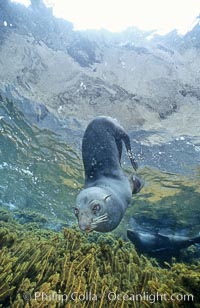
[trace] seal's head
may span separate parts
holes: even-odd
[[[113,221],[108,209],[111,208],[112,195],[108,193],[105,189],[98,187],[91,187],[85,189],[81,191],[77,197],[75,210],[75,214],[78,220],[78,223],[81,230],[86,232],[90,232],[94,230],[101,232],[107,232],[113,230]]]

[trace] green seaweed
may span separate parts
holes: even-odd
[[[200,297],[200,262],[188,265],[181,263],[172,262],[172,264],[165,263],[164,267],[160,267],[155,260],[147,258],[143,255],[139,256],[130,242],[126,242],[121,239],[115,239],[111,234],[97,238],[97,233],[86,235],[74,229],[65,228],[59,233],[34,227],[34,223],[29,223],[22,225],[12,220],[7,222],[1,221],[0,252],[0,307],[103,307],[151,307],[154,301],[154,307],[199,307]],[[190,294],[190,299],[169,301],[171,295],[178,297]],[[169,299],[162,299],[163,294]]]

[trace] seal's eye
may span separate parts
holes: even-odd
[[[76,208],[74,210],[75,215],[78,216],[79,212],[79,210],[80,209]]]
[[[99,204],[95,204],[93,207],[93,209],[92,209],[94,214],[96,214],[99,210],[100,212],[101,206]]]

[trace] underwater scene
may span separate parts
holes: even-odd
[[[1,188],[0,195],[0,260],[0,307],[153,307],[199,307],[200,299],[200,247],[199,243],[200,229],[200,169],[196,167],[182,174],[160,170],[154,167],[142,165],[142,161],[138,161],[139,166],[137,174],[145,183],[141,191],[133,196],[131,204],[118,227],[110,233],[93,232],[89,233],[80,232],[74,212],[77,193],[84,187],[84,171],[81,154],[49,130],[39,128],[28,123],[22,113],[8,100],[1,98],[0,142],[1,146],[0,159]],[[143,236],[150,234],[155,237],[155,245],[149,248],[128,239],[126,230],[132,230]],[[123,168],[128,176],[132,173],[132,167],[127,158],[123,158]],[[159,246],[159,237],[168,238],[166,244]],[[179,247],[179,243],[183,238],[188,244]],[[173,240],[175,236],[179,239],[173,245]],[[193,237],[198,240],[192,242]],[[169,245],[169,236],[172,240]]]
[[[194,308],[200,308],[200,56],[200,2],[195,0],[174,1],[134,0],[119,1],[87,0],[82,1],[42,0],[0,0],[0,308]]]

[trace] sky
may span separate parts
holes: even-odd
[[[153,30],[158,30],[159,34],[164,34],[174,29],[183,34],[190,30],[194,24],[195,18],[200,15],[200,0],[43,0],[46,4],[53,7],[53,11],[55,16],[64,18],[74,24],[74,28],[78,30],[93,29],[107,29],[113,32],[119,32],[129,27],[134,26],[144,31]],[[30,0],[11,0],[13,1],[22,3],[26,5],[30,5]]]

